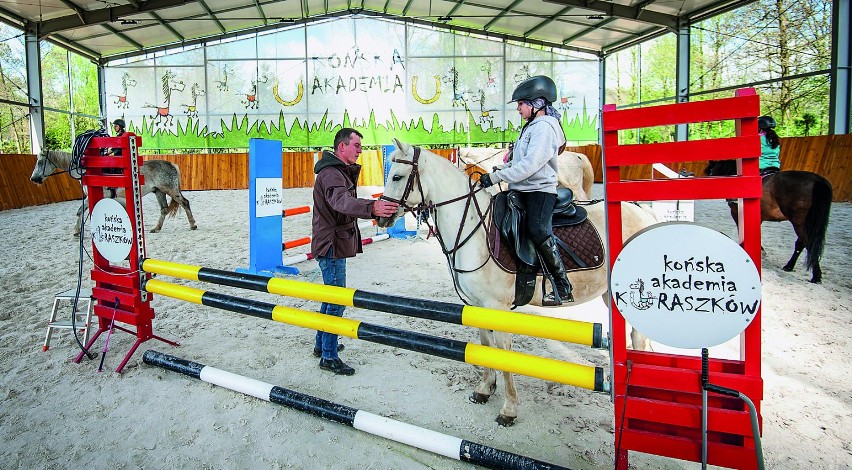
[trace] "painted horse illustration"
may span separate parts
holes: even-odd
[[[498,110],[493,108],[489,109],[486,109],[486,96],[484,90],[480,89],[477,93],[475,93],[476,98],[471,98],[471,101],[479,103],[480,112],[479,121],[480,125],[484,126],[487,122],[489,128],[493,126],[493,121],[494,117],[491,113]]]
[[[471,181],[469,176],[447,160],[425,149],[418,149],[394,139],[396,148],[390,155],[392,162],[386,181],[383,197],[400,202],[400,208],[393,217],[377,219],[377,226],[390,227],[406,212],[425,205],[431,213],[442,249],[446,256],[457,294],[466,304],[506,310],[513,304],[515,293],[515,276],[501,268],[492,256],[488,238],[488,221],[484,220],[492,197]],[[568,272],[569,277],[574,289],[575,305],[600,297],[608,300],[607,264],[603,262],[599,267]],[[625,240],[642,229],[656,223],[655,215],[635,204],[623,203],[623,235]],[[497,419],[498,424],[506,426],[512,425],[517,417],[518,398],[512,374],[504,371],[505,401]],[[470,398],[474,403],[486,403],[496,389],[496,370],[486,368],[480,381]],[[481,344],[510,350],[512,346],[512,334],[490,330],[479,330]],[[605,209],[602,200],[585,206],[589,218],[599,234],[605,233]],[[648,340],[635,330],[630,334],[635,348],[644,348]],[[542,295],[541,286],[542,279],[539,275],[535,294],[529,305],[541,306]]]
[[[170,113],[170,104],[173,91],[183,92],[185,88],[184,81],[176,81],[176,74],[171,70],[167,70],[161,79],[163,96],[163,106],[148,104],[142,107],[147,108],[157,108],[156,114],[150,116],[152,124],[159,126],[167,127],[172,125],[174,116]]]
[[[222,80],[214,80],[219,91],[229,91],[229,87],[228,83],[229,79],[229,76],[234,75],[234,70],[227,64],[225,64],[222,69]]]
[[[523,65],[520,69],[518,73],[514,74],[514,81],[517,83],[523,82],[525,80],[530,78],[531,74],[528,65]]]
[[[453,94],[452,103],[452,107],[463,107],[467,110],[467,98],[468,92],[466,88],[459,86],[459,73],[455,67],[451,67],[448,71],[442,78],[442,82],[451,85]]]
[[[140,173],[144,178],[144,184],[141,189],[142,196],[152,193],[156,195],[160,208],[160,217],[155,227],[149,231],[155,233],[161,230],[166,215],[174,216],[181,206],[185,211],[192,231],[198,228],[190,208],[190,203],[182,194],[180,186],[180,173],[178,167],[173,163],[162,160],[146,160],[140,169]],[[68,171],[71,165],[72,154],[68,152],[44,149],[39,153],[36,164],[30,179],[34,184],[40,184],[56,170]],[[80,222],[82,213],[88,207],[85,192],[82,204],[77,213],[74,235],[79,236],[81,229]],[[125,197],[123,189],[119,189],[116,194],[116,199],[123,203]],[[171,202],[167,204],[166,196],[171,197]]]
[[[240,95],[245,96],[245,98],[242,102],[246,109],[258,109],[259,102],[258,99],[258,83],[268,83],[269,77],[265,75],[258,79],[251,82],[251,91],[247,93],[237,93]]]
[[[132,79],[129,72],[124,72],[121,79],[122,87],[122,95],[110,95],[118,98],[114,102],[119,109],[128,109],[129,103],[127,100],[128,90],[129,87],[135,87],[137,83],[136,80]]]
[[[191,96],[192,104],[183,104],[181,105],[187,108],[184,112],[187,116],[196,119],[198,118],[197,103],[198,98],[206,94],[205,90],[201,89],[199,83],[194,83],[191,89]]]

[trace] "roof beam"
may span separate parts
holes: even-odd
[[[487,31],[490,27],[513,9],[524,0],[514,0],[509,6],[502,10],[496,15],[485,25],[482,29]]]
[[[405,17],[410,7],[413,2],[413,0],[408,0],[408,1],[402,11],[401,16]]]
[[[568,44],[579,38],[604,26],[615,21],[615,18],[608,18],[602,21],[601,21],[590,27],[586,28],[563,40],[563,44]]]
[[[185,37],[172,27],[170,24],[163,20],[163,18],[159,16],[156,12],[153,11],[149,14],[154,17],[159,23],[161,25],[174,35],[177,39],[181,41],[185,41]]]
[[[98,25],[115,21],[122,17],[140,13],[144,13],[177,6],[196,3],[197,0],[149,0],[137,8],[132,5],[124,5],[83,12],[82,18],[76,14],[43,21],[35,23],[38,34],[46,35],[85,26]]]
[[[646,1],[634,6],[626,6],[600,0],[544,0],[545,2],[597,11],[612,17],[631,20],[638,21],[675,30],[678,25],[678,17],[648,10],[644,10],[646,6],[654,1]]]
[[[452,9],[448,12],[446,16],[451,17],[459,8],[465,4],[465,0],[461,0],[456,3]]]
[[[182,41],[186,40],[182,35],[169,25],[154,11],[150,11],[149,13],[159,24],[165,28],[170,32],[177,38]],[[132,6],[138,9],[140,7],[140,3],[136,0],[127,0]]]
[[[254,3],[257,10],[260,16],[262,17],[264,25],[268,25],[269,23],[268,19],[260,4],[258,0],[254,0]]]
[[[117,36],[129,43],[135,47],[140,50],[144,49],[144,46],[143,46],[125,34],[116,29],[112,25],[107,24],[100,25]]]
[[[223,34],[227,32],[227,30],[215,15],[213,11],[209,8],[203,0],[198,0],[198,4],[202,6],[202,7],[210,17],[215,23]]]
[[[652,27],[638,33],[634,33],[629,37],[603,46],[601,54],[605,56],[629,48],[647,41],[664,35],[671,32],[664,28]]]
[[[83,16],[85,12],[80,6],[69,0],[60,0],[62,4],[64,4],[75,12],[81,20],[83,20]]]
[[[527,37],[531,34],[554,21],[563,15],[574,9],[574,7],[569,6],[564,8],[555,14],[550,16],[546,19],[524,33],[524,37]]]

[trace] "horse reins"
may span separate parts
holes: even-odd
[[[41,168],[41,174],[44,179],[47,179],[48,177],[70,172],[70,170],[62,170],[58,172],[55,172],[59,167],[54,161],[50,159],[49,155],[49,151],[44,151],[44,160],[40,160],[37,164],[37,168],[39,165]],[[51,174],[46,174],[46,166],[48,162],[54,166],[54,170]]]
[[[480,187],[475,190],[472,185],[466,194],[441,202],[430,204],[426,204],[422,187],[419,183],[420,176],[419,171],[419,159],[421,151],[420,147],[415,146],[413,158],[409,160],[395,157],[391,162],[411,165],[412,169],[409,175],[402,196],[398,199],[391,198],[383,195],[378,199],[396,203],[403,207],[404,212],[425,211],[429,213],[435,212],[438,207],[463,200],[473,200],[479,219],[478,223],[462,241],[462,235],[464,224],[460,224],[453,247],[448,250],[438,227],[437,217],[435,217],[435,233],[441,245],[443,253],[449,258],[452,254],[451,268],[458,273],[468,273],[477,271],[485,265],[491,257],[490,253],[483,263],[475,269],[469,270],[462,270],[455,268],[455,257],[458,250],[468,242],[480,227],[484,226],[485,220],[493,207],[493,203],[489,205],[488,209],[483,213],[475,197],[476,193],[484,188]],[[422,200],[418,205],[413,207],[405,203],[414,187],[415,182],[418,182],[417,186]],[[471,205],[468,201],[461,219],[466,219]],[[432,228],[427,219],[426,223],[431,231]]]

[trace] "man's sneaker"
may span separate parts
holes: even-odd
[[[321,357],[322,350],[319,348],[314,348],[313,351],[313,355],[318,358]],[[337,349],[338,352],[343,351],[346,347],[342,344],[338,344]]]
[[[333,359],[321,359],[319,365],[321,369],[330,371],[336,374],[341,375],[352,375],[356,372],[353,368],[347,365],[338,358]]]

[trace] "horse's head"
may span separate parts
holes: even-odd
[[[36,164],[30,179],[34,184],[42,184],[46,178],[52,174],[57,167],[53,160],[49,156],[50,151],[46,149],[42,149],[38,154]]]
[[[703,173],[708,176],[726,176],[735,175],[737,172],[737,165],[735,160],[710,160]]]
[[[400,203],[399,210],[392,216],[387,218],[381,217],[376,219],[377,225],[384,228],[392,226],[404,213],[405,207],[414,207],[422,202],[421,192],[419,188],[419,183],[416,171],[417,160],[414,147],[401,142],[397,138],[393,139],[396,148],[390,155],[391,162],[386,181],[382,198]]]

